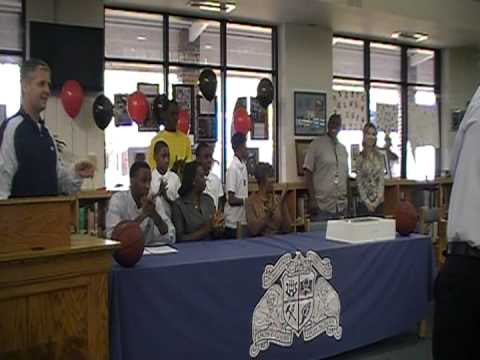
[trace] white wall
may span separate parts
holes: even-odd
[[[86,159],[89,154],[95,154],[97,158],[97,170],[93,183],[85,182],[84,186],[92,186],[99,187],[104,185],[104,172],[105,144],[103,131],[99,130],[95,125],[92,114],[92,104],[97,94],[88,94],[85,98],[80,114],[73,121],[65,112],[58,96],[52,96],[49,101],[45,113],[46,122],[52,134],[57,134],[67,145],[65,156],[65,160],[74,162],[82,159]],[[42,21],[84,26],[104,27],[103,0],[27,0],[25,5],[27,21]]]
[[[294,114],[293,95],[295,90],[319,91],[327,93],[327,118],[331,111],[332,67],[332,31],[306,25],[285,24],[279,27],[279,91],[280,113],[278,118],[280,146],[279,150],[280,178],[281,182],[303,181],[297,175],[294,129]]]
[[[456,109],[465,109],[466,103],[470,100],[478,86],[480,86],[480,49],[464,47],[446,49],[442,51],[442,169],[450,169],[450,154],[454,143],[456,132],[451,130],[451,119],[452,111]]]

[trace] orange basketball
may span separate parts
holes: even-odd
[[[410,202],[406,201],[401,201],[396,209],[394,214],[396,222],[396,230],[400,235],[407,236],[411,233],[415,231],[417,223],[417,213],[416,209]]]
[[[115,251],[113,255],[116,261],[121,265],[125,267],[132,267],[139,261],[143,254],[144,246],[144,242],[143,233],[138,223],[131,221],[123,221],[116,225],[112,232],[111,240],[116,240],[121,242],[120,248]]]

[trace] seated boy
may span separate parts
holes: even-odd
[[[151,171],[147,163],[142,161],[137,161],[130,167],[130,190],[116,193],[112,197],[110,201],[106,217],[106,224],[107,238],[111,237],[112,232],[116,225],[123,221],[128,220],[134,221],[139,223],[144,235],[145,246],[164,244],[171,244],[175,242],[175,230],[170,220],[166,217],[161,215],[157,212],[154,197],[150,195]]]

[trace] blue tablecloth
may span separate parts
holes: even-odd
[[[427,314],[432,280],[432,250],[429,238],[418,235],[388,241],[354,244],[326,241],[322,232],[282,235],[252,239],[199,242],[177,244],[178,253],[158,256],[144,256],[134,268],[126,269],[114,264],[111,274],[110,293],[110,320],[111,356],[112,360],[189,359],[250,359],[249,351],[252,344],[252,318],[254,310],[266,291],[262,286],[262,276],[267,265],[274,265],[282,255],[299,251],[304,255],[310,249],[323,258],[329,258],[332,266],[332,277],[328,282],[336,291],[341,303],[340,320],[342,334],[339,340],[325,334],[305,343],[303,336],[294,336],[293,344],[287,348],[273,344],[258,355],[256,359],[321,359],[390,337],[413,328]]]

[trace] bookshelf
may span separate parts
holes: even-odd
[[[112,193],[108,191],[83,191],[78,193],[75,200],[74,233],[91,235],[102,238],[106,238],[105,227],[105,219],[108,208],[108,203],[112,195]]]

